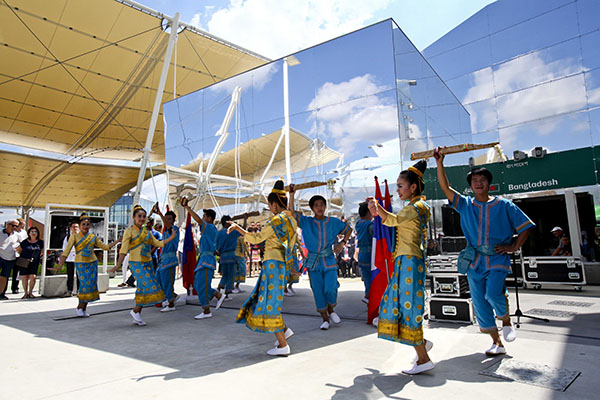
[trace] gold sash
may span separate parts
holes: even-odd
[[[89,233],[79,241],[75,246],[76,253],[80,253],[93,241],[95,241],[95,235],[91,233],[87,232]]]

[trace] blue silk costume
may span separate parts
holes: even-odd
[[[319,220],[313,217],[308,217],[296,212],[296,217],[299,227],[301,228],[305,244],[309,252],[303,264],[308,270],[311,285],[316,305],[317,311],[321,312],[327,310],[329,305],[334,307],[337,302],[337,294],[339,284],[337,280],[337,271],[338,265],[332,247],[335,242],[338,235],[344,234],[351,228],[345,223],[339,219],[332,217],[327,217],[323,220]]]
[[[373,222],[369,220],[359,219],[355,226],[359,250],[358,261],[361,272],[362,279],[365,286],[365,296],[368,296],[370,290],[371,280],[371,271],[372,267],[371,263],[372,257],[372,248],[374,227]]]
[[[174,300],[175,295],[174,292],[174,285],[175,269],[178,264],[177,249],[179,242],[179,227],[173,226],[172,228],[175,239],[165,245],[160,254],[159,264],[156,273],[156,278],[168,301]],[[167,229],[163,234],[163,239],[166,240],[172,235]]]
[[[221,268],[222,276],[219,287],[225,288],[226,293],[230,293],[233,288],[234,275],[235,273],[238,261],[235,253],[238,239],[241,235],[238,231],[234,231],[227,235],[227,229],[225,228],[218,232],[216,240],[216,249],[219,253],[220,257],[219,262]]]
[[[203,221],[200,227],[200,254],[194,272],[194,289],[196,290],[201,307],[207,307],[215,292],[211,285],[216,265],[216,259],[214,254],[216,250],[217,229],[214,224],[210,224]]]
[[[473,198],[456,193],[452,202],[452,207],[460,213],[461,226],[467,241],[468,247],[461,255],[470,252],[472,261],[467,261],[467,275],[476,316],[481,332],[490,332],[497,329],[494,317],[494,312],[497,319],[504,319],[509,315],[508,302],[508,293],[504,284],[506,276],[511,271],[509,255],[497,254],[494,249],[495,245],[510,244],[515,232],[519,234],[536,226],[512,201],[497,197],[486,203],[480,202]]]

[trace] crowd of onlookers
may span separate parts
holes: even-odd
[[[24,294],[22,298],[34,298],[33,291],[35,287],[36,279],[44,246],[43,242],[40,238],[40,233],[37,227],[31,227],[25,230],[25,221],[22,219],[12,219],[5,222],[5,226],[0,233],[0,300],[4,300],[8,299],[6,293],[9,288],[9,280],[12,278],[10,285],[10,289],[13,294],[19,294],[19,281],[21,282]]]

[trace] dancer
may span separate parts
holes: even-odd
[[[216,244],[216,249],[219,254],[219,261],[222,277],[218,286],[219,291],[227,295],[232,292],[235,272],[237,263],[236,251],[238,240],[241,236],[238,232],[233,232],[228,235],[227,230],[231,220],[230,215],[223,215],[221,218],[222,229],[217,233]]]
[[[240,283],[245,283],[246,277],[246,259],[248,252],[248,247],[245,241],[243,236],[240,235],[237,240],[236,251],[235,249],[236,262],[237,260],[234,277],[235,286],[231,293],[239,293],[244,291],[240,287]],[[244,223],[244,228],[246,225]]]
[[[188,204],[187,199],[183,198],[180,203],[190,214],[195,221],[200,225],[200,252],[196,266],[194,270],[194,285],[200,304],[204,311],[193,318],[199,320],[213,317],[210,308],[210,302],[214,296],[217,300],[215,310],[219,309],[225,299],[225,294],[212,288],[212,281],[216,266],[216,260],[215,256],[217,235],[218,231],[214,224],[216,214],[214,210],[210,209],[203,210],[203,216],[201,219],[191,208]]]
[[[374,230],[373,218],[368,207],[368,203],[364,202],[359,205],[359,217],[360,217],[355,226],[355,231],[357,232],[358,252],[358,262],[365,288],[365,294],[362,301],[367,304],[369,303],[369,294],[371,282],[372,251],[372,247]]]
[[[337,303],[337,297],[339,284],[337,278],[337,270],[338,266],[334,253],[338,254],[345,245],[352,232],[351,227],[339,219],[325,216],[326,200],[323,196],[315,195],[309,201],[309,205],[315,217],[308,217],[294,211],[294,199],[295,191],[294,186],[290,184],[290,210],[302,230],[304,241],[309,252],[304,263],[309,272],[310,281],[317,309],[323,320],[320,329],[327,330],[330,326],[330,320],[337,325],[342,321],[334,310]],[[332,249],[338,235],[344,235],[343,239]]]
[[[164,246],[159,258],[158,265],[156,272],[156,278],[165,295],[168,302],[160,311],[165,312],[175,311],[175,303],[178,296],[174,293],[174,285],[176,269],[178,264],[177,249],[179,242],[179,228],[174,225],[176,220],[176,214],[172,211],[168,211],[163,215],[157,202],[150,213],[157,213],[163,222],[165,230],[163,234],[163,239],[168,239],[171,235],[175,235],[175,239]]]
[[[281,315],[283,292],[286,282],[286,268],[297,262],[295,259],[294,246],[296,239],[296,224],[291,213],[287,209],[287,199],[283,181],[278,180],[267,198],[270,210],[274,215],[266,226],[259,232],[251,234],[233,222],[228,229],[228,232],[236,231],[243,235],[246,241],[252,244],[265,243],[265,256],[257,283],[250,296],[239,311],[236,322],[245,324],[251,330],[264,333],[274,333],[277,339],[276,347],[266,353],[273,356],[288,356],[291,352],[287,340],[293,335],[293,331],[287,327]]]
[[[129,252],[129,266],[136,282],[135,307],[129,312],[133,319],[133,323],[139,326],[145,326],[146,324],[141,317],[142,306],[154,305],[162,303],[165,299],[164,293],[155,279],[155,274],[152,260],[151,249],[154,247],[163,247],[175,239],[176,235],[171,232],[169,238],[163,241],[158,240],[146,229],[145,225],[147,213],[143,207],[136,205],[133,209],[133,225],[127,228],[124,233],[117,265],[109,271],[114,272],[120,268],[124,261],[125,257]]]
[[[403,370],[404,373],[413,375],[434,369],[434,363],[429,359],[428,351],[433,347],[433,343],[424,339],[422,325],[424,309],[425,279],[425,254],[427,226],[430,216],[430,208],[422,195],[424,188],[424,172],[427,165],[426,161],[422,160],[401,172],[397,180],[397,192],[401,200],[409,202],[397,215],[387,212],[373,197],[368,198],[369,209],[374,217],[379,215],[384,225],[396,228],[396,242],[394,252],[394,270],[380,304],[378,323],[378,337],[413,346],[417,354],[410,369]]]
[[[508,303],[508,292],[505,285],[505,278],[511,270],[509,253],[517,251],[525,242],[535,224],[512,201],[488,195],[493,178],[492,173],[484,168],[474,168],[468,174],[466,179],[475,196],[474,198],[461,195],[450,187],[443,163],[445,157],[439,146],[433,153],[437,163],[437,173],[440,186],[454,209],[460,213],[460,221],[468,246],[459,256],[458,264],[459,272],[466,273],[468,280],[476,316],[481,332],[490,334],[493,342],[491,347],[485,351],[485,355],[492,356],[507,354],[498,332],[494,315],[502,321],[504,338],[508,343],[516,340],[516,332],[511,324]],[[518,235],[516,241],[512,241],[515,231]]]
[[[89,317],[87,310],[88,303],[96,301],[100,298],[97,285],[98,273],[98,264],[96,256],[94,252],[94,248],[99,248],[105,250],[109,250],[120,242],[118,240],[113,242],[108,245],[104,244],[96,235],[90,232],[91,225],[89,216],[84,212],[80,215],[79,224],[79,231],[70,235],[69,239],[59,261],[58,266],[54,268],[54,272],[60,270],[64,264],[73,247],[76,253],[74,262],[78,281],[78,296],[79,302],[77,308],[77,316],[82,317]]]
[[[298,283],[300,275],[299,269],[299,261],[298,257],[300,256],[300,252],[299,241],[297,240],[295,244],[293,252],[296,256],[298,262],[293,265],[291,265],[287,271],[287,285],[284,290],[284,295],[290,297],[294,296],[296,293],[295,289],[293,288],[293,284]]]

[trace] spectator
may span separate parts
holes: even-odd
[[[436,241],[432,239],[429,239],[427,243],[427,256],[430,256],[439,255],[440,253],[438,246]]]
[[[22,241],[17,249],[20,254],[19,260],[25,260],[26,266],[19,266],[19,271],[24,291],[23,299],[30,298],[35,298],[33,291],[36,282],[37,274],[44,245],[43,240],[40,240],[40,233],[37,227],[30,227],[27,231],[28,236],[27,239]]]
[[[572,251],[571,244],[569,236],[565,235],[563,235],[559,246],[552,255],[555,256],[572,256]]]
[[[27,239],[28,235],[25,229],[25,222],[22,218],[17,219],[19,225],[14,232],[17,234],[19,243]],[[13,268],[12,277],[11,290],[13,294],[19,294],[19,268]],[[17,259],[19,256],[19,252],[16,255]]]
[[[77,291],[74,292],[74,277],[76,276],[75,267],[74,263],[76,254],[74,246],[66,258],[67,278],[67,292],[69,296],[77,295]],[[62,248],[65,249],[70,236],[75,234],[79,232],[79,225],[78,221],[72,221],[69,225],[69,231],[63,242]]]
[[[562,245],[561,237],[562,238],[564,234],[562,227],[556,226],[551,230],[551,232],[553,236],[552,245],[550,252],[554,257],[555,253],[559,252],[559,249],[561,249]]]
[[[9,220],[6,224],[5,228],[0,233],[0,294],[0,300],[6,300],[8,299],[4,293],[16,259],[16,250],[19,245],[18,236],[15,232],[20,223],[16,220]]]

